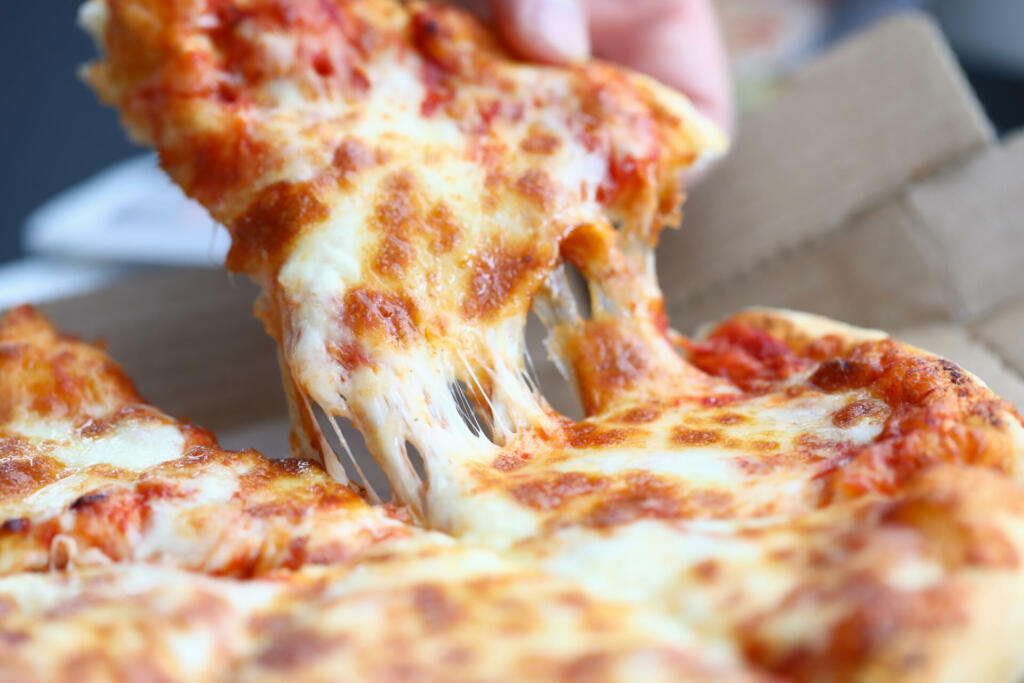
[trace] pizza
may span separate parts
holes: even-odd
[[[493,439],[499,443],[560,426],[524,380],[522,329],[531,301],[548,294],[553,310],[569,304],[561,274],[562,250],[608,252],[604,263],[587,260],[616,285],[606,302],[609,313],[641,327],[640,337],[664,340],[654,329],[663,311],[647,254],[660,226],[676,220],[680,172],[722,151],[725,139],[681,96],[641,76],[595,62],[564,69],[514,63],[475,21],[449,5],[384,1],[239,3],[97,2],[84,5],[83,17],[108,57],[88,68],[85,75],[103,99],[118,106],[133,137],[155,144],[170,175],[233,233],[227,266],[251,274],[264,289],[257,313],[280,344],[300,437],[313,454],[320,443],[308,403],[355,422],[376,451],[393,487],[418,516],[426,515],[428,492],[409,461],[407,441],[432,465],[434,452],[498,455],[498,447],[463,423],[455,387],[463,386],[489,417]],[[660,354],[675,355],[666,343],[658,341]],[[431,492],[445,487],[436,472]]]
[[[400,510],[369,507],[352,489],[325,476],[321,468],[302,459],[271,461],[254,452],[230,453],[219,448],[212,434],[196,425],[179,423],[143,401],[123,371],[98,348],[58,334],[49,323],[29,307],[9,311],[0,324],[0,514],[0,575],[62,568],[74,565],[157,561],[184,569],[219,575],[245,577],[308,564],[330,564],[356,555],[379,542],[411,534]]]
[[[702,637],[662,616],[641,611],[625,601],[607,600],[564,578],[408,523],[408,514],[394,506],[369,506],[353,488],[332,480],[317,463],[292,459],[270,460],[253,451],[225,452],[205,429],[175,421],[141,399],[121,369],[98,348],[59,334],[34,310],[22,306],[0,320],[0,482],[0,680],[278,680],[285,676],[324,681],[343,671],[364,678],[473,679],[505,670],[545,679],[601,676],[666,680],[754,680],[725,640]]]
[[[0,578],[0,604],[5,610],[0,632],[0,676],[13,681],[83,680],[279,681],[285,679],[323,681],[345,677],[373,680],[484,680],[506,671],[504,678],[523,680],[572,680],[741,681],[758,680],[724,656],[713,656],[688,633],[621,604],[601,602],[558,580],[511,568],[493,555],[456,548],[442,555],[370,564],[363,572],[345,568],[318,568],[247,580],[226,579],[154,565],[124,564],[68,572],[21,574]]]
[[[1023,663],[1012,640],[1021,610],[999,608],[1002,601],[1017,605],[1024,583],[1019,556],[1024,529],[1020,472],[1024,433],[1018,413],[961,367],[877,333],[787,311],[758,309],[738,314],[691,340],[679,338],[684,358],[708,375],[730,381],[732,393],[676,394],[615,405],[616,414],[583,420],[590,442],[551,457],[558,465],[536,468],[532,460],[491,478],[488,485],[510,493],[515,504],[537,512],[542,530],[516,541],[508,552],[557,573],[577,577],[594,591],[653,606],[701,632],[729,636],[755,668],[792,680],[1017,680]]]
[[[232,232],[227,267],[251,275],[263,290],[255,311],[279,345],[297,453],[320,462],[340,484],[349,476],[321,433],[316,411],[356,424],[395,492],[391,508],[354,501],[344,515],[329,504],[307,533],[345,536],[344,548],[309,562],[275,546],[249,564],[199,559],[194,549],[144,551],[134,534],[114,561],[155,562],[227,576],[326,571],[325,585],[347,581],[330,574],[339,565],[370,568],[381,547],[419,543],[422,533],[507,563],[661,623],[709,657],[723,643],[745,674],[797,680],[1012,680],[1024,674],[1024,658],[1016,644],[1024,586],[1023,424],[1016,410],[955,364],[872,331],[790,311],[751,308],[687,338],[669,329],[653,266],[658,232],[679,220],[680,175],[724,152],[726,140],[685,98],[642,76],[595,60],[562,68],[518,63],[474,18],[450,6],[413,0],[89,0],[80,15],[105,55],[84,73],[102,99],[118,108],[132,137],[155,146],[169,175]],[[545,324],[548,350],[578,394],[584,418],[572,421],[551,407],[532,379],[523,334],[530,311]],[[249,520],[242,483],[230,490],[242,548],[275,527],[275,520]],[[272,490],[307,487],[310,474],[288,471]],[[328,482],[316,469],[322,490],[296,497],[296,509],[312,509]],[[62,530],[93,523],[87,513],[62,514]],[[200,486],[217,467],[202,463],[186,478]],[[227,454],[216,466],[238,472],[245,458]],[[366,520],[331,533],[334,516]],[[572,295],[573,272],[587,283],[584,300]],[[195,508],[179,503],[172,519],[188,519]]]
[[[339,676],[373,680],[420,680],[485,679],[507,671],[506,678],[526,680],[756,680],[747,672],[716,660],[702,648],[683,646],[689,635],[623,606],[596,601],[556,581],[491,567],[476,555],[458,551],[402,571],[394,562],[361,574],[336,569],[306,570],[271,579],[231,580],[154,566],[118,565],[69,573],[25,574],[0,579],[0,599],[7,599],[1,646],[0,674],[8,680],[162,680],[223,681],[336,680]]]

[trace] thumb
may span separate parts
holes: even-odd
[[[533,60],[561,64],[589,57],[590,45],[586,15],[579,0],[492,0],[492,8],[498,29],[504,39],[510,46],[524,57]]]

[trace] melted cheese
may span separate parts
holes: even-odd
[[[82,437],[71,422],[64,420],[24,419],[8,423],[8,431],[33,439],[44,441],[46,453],[66,467],[81,468],[96,464],[105,464],[122,469],[139,471],[182,456],[185,440],[177,425],[151,421],[124,420],[95,437]]]
[[[258,2],[231,15],[195,16],[192,4],[106,0],[125,17],[98,37],[108,56],[88,72],[101,96],[120,107],[131,130],[158,147],[171,175],[233,231],[230,267],[250,273],[264,289],[259,314],[281,347],[297,427],[307,444],[322,443],[309,403],[357,425],[400,500],[425,524],[536,566],[608,599],[621,598],[703,633],[732,638],[757,668],[786,678],[855,677],[929,658],[959,628],[928,591],[980,591],[968,557],[980,547],[972,535],[945,533],[973,519],[982,496],[956,480],[961,474],[1006,495],[1009,475],[1023,472],[1024,429],[1012,410],[956,366],[867,331],[792,312],[751,309],[674,349],[654,271],[653,245],[660,229],[675,219],[679,174],[723,151],[724,139],[685,99],[638,75],[593,62],[563,69],[517,63],[461,12],[429,4],[373,0],[335,5],[293,0],[294,22]],[[587,419],[574,423],[557,414],[526,378],[523,331],[531,306],[548,329],[547,346],[579,394]],[[394,588],[409,566],[368,564],[337,581],[363,592]],[[591,314],[585,318],[568,292],[566,262],[587,280]],[[445,576],[460,577],[498,560],[463,550],[458,569],[441,562]],[[1017,592],[1022,576],[1005,554],[989,558],[989,570]],[[1019,519],[1008,511],[995,533],[1015,549]],[[877,632],[893,624],[911,634],[893,646]],[[367,602],[337,623],[364,623],[371,611]],[[425,481],[409,461],[410,446],[424,458]],[[551,646],[575,642],[565,627]],[[559,615],[543,613],[547,624],[566,626]],[[846,653],[847,636],[863,648]],[[970,612],[969,598],[950,600]]]
[[[0,676],[11,679],[68,677],[76,663],[88,658],[110,676],[147,676],[196,680],[279,680],[283,675],[309,680],[333,677],[340,671],[369,680],[383,680],[395,672],[423,678],[482,678],[504,670],[514,679],[558,679],[565,672],[599,663],[602,673],[619,680],[750,680],[728,645],[698,637],[659,617],[641,614],[620,603],[597,600],[570,583],[525,569],[484,551],[461,548],[439,537],[389,548],[388,555],[362,566],[301,571],[269,580],[231,581],[147,565],[122,565],[67,574],[53,573],[0,578],[0,600],[5,606],[5,628],[18,630],[18,648],[0,641]]]
[[[256,453],[223,452],[206,432],[177,423],[141,401],[118,368],[96,348],[60,335],[31,309],[19,309],[0,320],[0,335],[9,365],[0,370],[0,401],[13,408],[0,424],[0,472],[5,473],[0,498],[0,576],[26,571],[131,561],[152,562],[221,574],[260,574],[307,561],[330,565],[358,555],[376,544],[415,533],[383,508],[371,508],[350,489],[334,482],[312,463],[296,461],[271,462]],[[63,387],[63,395],[34,389],[55,384]]]

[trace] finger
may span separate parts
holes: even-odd
[[[492,9],[498,29],[506,43],[522,56],[532,60],[556,64],[561,64],[587,58],[591,50],[586,15],[578,0],[492,0]]]
[[[734,126],[733,99],[727,57],[710,0],[637,0],[627,3],[620,0],[588,0],[587,9],[594,52],[597,56],[619,63],[648,74],[686,94],[700,110],[730,133]]]

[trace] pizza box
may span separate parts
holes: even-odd
[[[995,391],[1024,406],[1024,139],[1021,135],[998,141],[933,22],[911,13],[889,21],[836,47],[797,75],[776,98],[742,118],[732,154],[694,191],[685,208],[684,227],[663,236],[658,257],[671,321],[683,333],[751,304],[792,307],[888,330],[910,342],[949,357],[984,378]],[[244,278],[215,269],[168,268],[137,276],[96,293],[52,302],[41,307],[63,330],[103,341],[136,381],[142,394],[169,413],[212,428],[228,448],[254,447],[275,458],[288,453],[287,417],[273,344],[250,313],[257,289]],[[555,406],[572,415],[575,401],[543,353],[538,326],[530,327],[532,355],[544,390]]]

